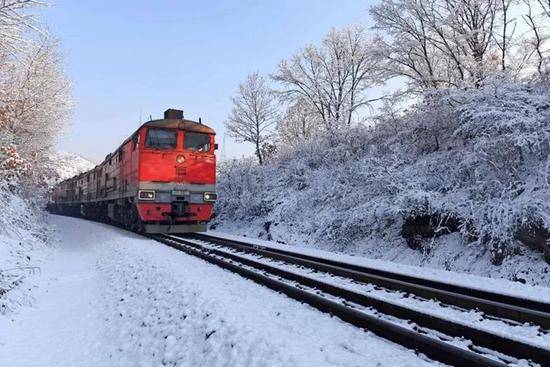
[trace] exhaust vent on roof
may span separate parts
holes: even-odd
[[[164,119],[183,119],[183,110],[171,109],[169,109],[164,112]]]

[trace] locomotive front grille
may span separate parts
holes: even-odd
[[[188,212],[188,202],[184,201],[176,201],[171,203],[171,212],[172,216],[177,217],[189,217],[195,215],[195,214]]]

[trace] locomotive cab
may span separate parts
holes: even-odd
[[[183,119],[183,111],[170,109],[166,111],[163,119],[148,121],[142,125],[114,151],[108,154],[102,162],[89,171],[68,179],[57,185],[52,195],[52,202],[48,209],[54,212],[118,224],[130,229],[144,231],[150,233],[180,233],[204,231],[212,215],[214,202],[217,198],[215,187],[216,178],[215,133],[213,129],[199,122]]]
[[[183,119],[183,116],[170,115],[170,110],[165,113],[166,119],[151,121],[143,125],[138,132],[139,160],[139,184],[136,206],[145,230],[150,233],[187,232],[205,231],[207,222],[212,214],[213,205],[217,197],[215,190],[216,161],[215,152],[215,134],[212,129],[200,123]]]

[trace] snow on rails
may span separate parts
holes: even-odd
[[[474,365],[479,366],[540,365],[545,366],[550,360],[550,304],[410,276],[388,272],[274,248],[267,248],[244,242],[202,234],[184,236],[150,235],[153,239],[219,266],[334,316],[356,326],[369,330],[375,334],[421,353],[434,360],[455,366]]]

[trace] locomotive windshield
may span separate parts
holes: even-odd
[[[159,129],[153,129],[149,128],[147,134],[145,145],[149,147],[161,149],[172,149],[176,147],[177,141],[177,131],[173,130]]]
[[[186,132],[184,135],[184,149],[200,152],[206,152],[210,150],[210,135],[201,133],[197,133]]]

